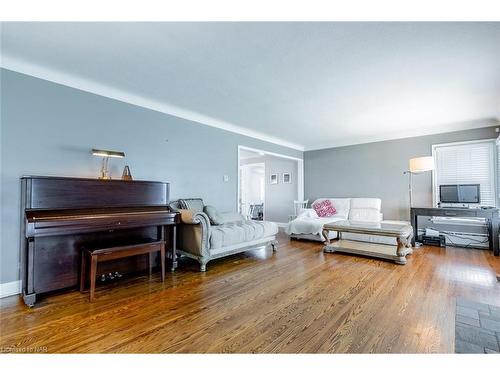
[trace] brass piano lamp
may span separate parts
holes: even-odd
[[[98,179],[109,179],[111,178],[108,172],[108,160],[110,157],[117,158],[124,158],[125,156],[124,152],[118,151],[102,150],[96,149],[92,149],[92,155],[96,156],[100,156],[103,157],[102,165],[101,170],[101,174]]]

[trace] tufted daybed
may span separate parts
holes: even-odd
[[[217,213],[213,207],[205,206],[202,199],[182,199],[170,203],[171,207],[181,213],[181,224],[178,229],[177,240],[177,252],[196,260],[200,263],[200,271],[206,271],[206,264],[211,260],[242,252],[271,244],[273,251],[277,250],[276,234],[278,233],[278,227],[276,223],[265,221],[246,220],[243,216],[237,213]]]

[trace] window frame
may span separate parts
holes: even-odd
[[[469,144],[488,143],[492,144],[493,148],[492,160],[491,167],[493,175],[493,185],[495,201],[495,207],[499,207],[498,177],[499,179],[498,171],[498,167],[497,163],[498,157],[497,138],[487,138],[478,140],[466,141],[452,142],[432,145],[432,155],[436,168],[432,172],[432,194],[433,206],[437,207],[438,200],[437,193],[437,154],[436,149],[440,147],[455,146],[465,145]]]

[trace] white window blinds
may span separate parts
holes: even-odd
[[[496,181],[497,185],[497,198],[499,203],[500,201],[500,136],[496,141],[497,162],[497,177]]]
[[[446,184],[480,184],[480,191],[481,205],[490,206],[496,206],[496,194],[495,187],[496,183],[495,172],[495,154],[496,156],[495,142],[490,140],[441,145],[432,146],[436,165],[434,173],[434,198],[435,204],[439,199],[439,186]]]

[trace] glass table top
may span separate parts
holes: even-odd
[[[383,222],[368,222],[349,220],[343,220],[330,223],[324,224],[324,229],[331,230],[341,230],[347,231],[351,230],[381,233],[392,233],[397,234],[407,232],[412,230],[412,228],[408,223],[404,222]]]

